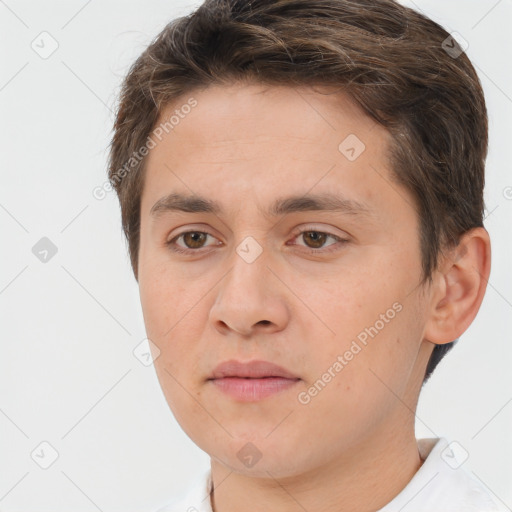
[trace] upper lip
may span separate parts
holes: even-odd
[[[267,361],[261,360],[255,360],[244,363],[236,360],[228,360],[217,365],[209,378],[209,380],[228,377],[253,378],[278,377],[298,380],[298,377],[287,370],[277,365]]]

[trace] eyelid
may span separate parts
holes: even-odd
[[[208,225],[202,224],[185,224],[180,226],[179,226],[172,230],[171,234],[167,235],[166,239],[166,243],[182,235],[192,232],[204,233],[213,236],[211,237],[219,238],[218,234],[213,234],[218,232]],[[180,231],[181,227],[184,230]]]
[[[204,249],[214,246],[222,245],[222,242],[213,244],[201,247],[197,249],[192,249],[184,247],[177,245],[177,240],[186,234],[191,233],[201,233],[218,240],[216,236],[209,232],[202,229],[188,229],[174,235],[169,239],[165,243],[166,246],[174,246],[178,249],[172,249],[176,252],[189,253],[198,253]]]
[[[296,228],[293,232],[293,236],[297,236],[305,232],[317,232],[321,233],[326,234],[335,238],[342,239],[346,239],[350,238],[350,235],[344,231],[337,234],[334,233],[335,227],[322,226],[317,224],[307,224],[305,225],[301,225]]]
[[[301,244],[293,243],[291,244],[287,242],[286,245],[289,245],[301,247],[300,251],[307,254],[312,255],[323,256],[340,251],[344,245],[350,241],[349,236],[347,235],[338,235],[317,226],[302,226],[297,229],[296,234],[293,235],[292,242],[299,238],[303,233],[314,232],[323,234],[333,239],[335,242],[318,249]]]
[[[213,247],[223,245],[223,242],[219,241],[216,235],[213,235],[210,231],[203,227],[196,228],[192,226],[187,225],[186,229],[173,235],[172,238],[166,240],[165,245],[175,252],[185,254],[199,254],[202,252],[207,252],[209,247]],[[317,225],[302,225],[293,230],[291,240],[294,240],[304,233],[311,232],[315,232],[324,234],[336,240],[336,242],[325,247],[317,249],[303,245],[299,245],[302,249],[319,255],[338,250],[337,248],[329,249],[332,246],[349,242],[349,235],[335,234]],[[201,233],[216,239],[220,242],[214,244],[194,249],[178,246],[176,242],[179,238],[188,233]],[[286,245],[298,245],[296,244],[290,244],[286,243]]]

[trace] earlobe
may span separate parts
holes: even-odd
[[[463,235],[458,245],[442,256],[440,265],[434,276],[434,283],[432,289],[430,309],[425,331],[425,339],[436,344],[443,344],[448,343],[459,337],[470,325],[478,312],[484,296],[490,272],[490,264],[491,256],[489,235],[483,226],[469,230]]]

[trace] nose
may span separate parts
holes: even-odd
[[[217,297],[210,311],[209,318],[215,329],[222,334],[233,332],[245,337],[260,333],[270,333],[282,331],[289,321],[289,305],[287,301],[286,288],[276,276],[268,267],[269,260],[262,255],[250,264],[235,252],[231,269],[224,277],[216,288],[217,292]]]

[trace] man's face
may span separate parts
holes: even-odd
[[[180,120],[149,152],[141,208],[141,229],[138,277],[147,336],[161,351],[154,364],[165,396],[179,424],[197,445],[228,468],[254,475],[290,476],[342,458],[362,446],[375,446],[412,428],[411,412],[433,344],[423,340],[429,295],[419,285],[422,276],[417,215],[410,194],[391,179],[387,153],[390,135],[341,94],[324,95],[306,88],[239,86],[213,87],[190,95],[198,102],[194,108],[180,108],[189,98],[168,107],[160,120],[164,122],[178,109]],[[287,370],[296,379],[211,379],[216,365],[226,361],[269,361]],[[153,205],[169,194],[202,198],[205,202],[165,201],[152,212]],[[217,204],[218,211],[209,211],[206,201]]]

